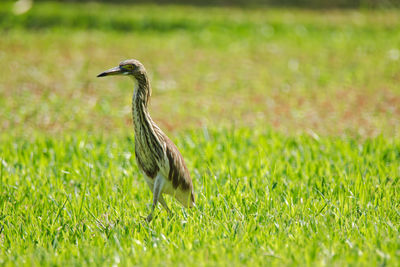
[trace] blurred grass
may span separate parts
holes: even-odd
[[[128,58],[136,58],[142,61],[149,71],[153,85],[152,116],[167,131],[217,125],[271,126],[279,130],[290,133],[309,131],[321,134],[374,136],[382,133],[391,137],[399,134],[400,100],[399,78],[400,25],[398,10],[374,11],[316,11],[281,9],[200,8],[173,6],[129,6],[121,5],[36,3],[28,13],[18,16],[13,15],[11,3],[1,3],[0,8],[0,25],[2,37],[0,41],[0,63],[3,67],[0,77],[0,117],[2,129],[15,134],[38,132],[50,133],[73,132],[77,130],[108,132],[130,132],[130,114],[131,82],[127,79],[95,79],[96,74]]]

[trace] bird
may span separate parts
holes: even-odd
[[[160,128],[156,124],[152,119],[148,110],[152,90],[146,70],[142,63],[135,59],[129,59],[121,62],[118,66],[100,73],[97,77],[101,77],[117,75],[123,75],[133,78],[134,84],[132,103],[132,114],[134,130],[134,146],[136,162],[140,170],[144,175],[146,182],[153,194],[151,211],[146,218],[147,223],[151,221],[158,202],[161,204],[168,214],[172,214],[163,197],[164,193],[173,196],[186,208],[190,208],[195,206],[195,201],[193,185],[189,172],[183,157],[176,146]]]

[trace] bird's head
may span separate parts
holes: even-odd
[[[118,66],[105,71],[96,76],[101,77],[115,75],[131,75],[135,77],[139,75],[145,74],[145,69],[143,65],[137,60],[133,59],[129,59],[129,60],[122,61]]]

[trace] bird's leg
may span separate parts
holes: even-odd
[[[151,211],[149,215],[147,216],[146,221],[149,222],[152,220],[153,216],[154,210],[160,198],[162,188],[164,184],[163,179],[161,176],[157,175],[155,179],[155,180],[153,188],[153,202]]]
[[[171,210],[170,210],[165,201],[162,194],[161,193],[159,200],[159,201],[162,205],[165,210],[166,210],[169,215],[172,214]]]

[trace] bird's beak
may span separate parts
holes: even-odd
[[[97,76],[97,77],[101,77],[114,75],[118,75],[123,74],[123,72],[119,66],[117,67],[115,67],[103,72],[98,75]]]

